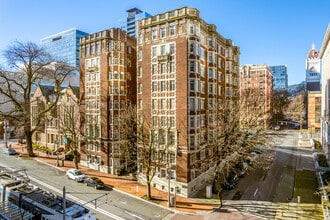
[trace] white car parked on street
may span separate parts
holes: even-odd
[[[82,182],[84,181],[86,177],[84,173],[83,173],[78,169],[70,169],[66,172],[66,177],[67,175],[68,179],[70,179],[74,180],[78,182]]]

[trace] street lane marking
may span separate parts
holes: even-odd
[[[258,191],[258,188],[257,188],[254,194],[254,198],[255,197]]]
[[[99,212],[112,218],[118,220],[125,220],[125,219],[118,216],[100,208],[95,209],[93,204],[87,204],[86,203],[86,201],[78,199],[78,198],[73,196],[69,194],[67,194],[66,197],[76,201],[77,202],[81,204],[85,204],[89,208]],[[29,179],[35,182],[52,190],[56,192],[61,195],[62,195],[63,191],[56,188],[35,178],[30,176],[29,175]],[[11,168],[7,168],[14,171],[16,169]],[[0,164],[1,166],[6,167],[5,165],[1,164]]]

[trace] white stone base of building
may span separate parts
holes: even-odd
[[[199,192],[200,190],[204,190],[206,193],[206,186],[210,184],[213,179],[215,170],[214,168],[210,168],[210,169],[199,176],[195,178],[195,179],[188,183],[184,183],[176,181],[175,179],[171,179],[170,182],[170,189],[171,195],[172,197],[175,193],[174,189],[176,188],[176,195],[177,195],[188,198]],[[165,192],[168,192],[168,179],[166,178],[160,178],[156,175],[153,179],[151,184],[151,188],[152,187]],[[137,177],[138,178],[138,182],[144,185],[146,185],[146,176],[140,173]]]

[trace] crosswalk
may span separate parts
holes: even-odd
[[[319,220],[324,219],[322,208],[322,204],[293,203],[295,202],[285,203],[275,203],[263,201],[233,200],[224,201],[224,208],[232,208],[242,212],[258,216],[263,219],[277,219],[275,220],[298,219]]]

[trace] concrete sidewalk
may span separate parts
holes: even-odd
[[[81,165],[79,165],[79,169],[83,172],[88,176],[95,176],[99,178],[106,184],[110,186],[115,190],[118,190],[124,193],[143,199],[146,195],[147,190],[146,186],[141,184],[136,181],[125,178],[112,175],[100,172]],[[212,211],[219,205],[208,203],[206,199],[194,199],[181,197],[177,195],[176,203],[175,207],[170,207],[171,210],[178,213],[195,214],[204,214]],[[62,166],[62,160],[63,155],[59,156],[59,166],[57,166],[57,155],[48,155],[44,152],[35,151],[36,157],[33,158],[38,161],[49,165],[55,167],[64,171],[75,167],[73,162],[65,160],[64,162],[64,166]],[[167,207],[168,203],[168,193],[152,188],[152,193],[151,191],[152,198],[150,202],[166,207]],[[26,151],[25,146],[12,144],[12,146],[16,151],[26,157]],[[170,196],[174,196],[173,194]]]

